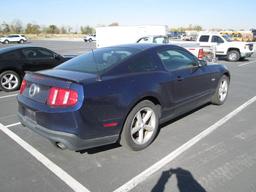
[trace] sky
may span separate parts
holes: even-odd
[[[8,23],[18,19],[24,24],[30,22],[41,25],[55,24],[61,26],[65,26],[69,25],[77,29],[81,26],[89,25],[95,27],[99,25],[108,25],[113,22],[117,22],[121,25],[167,25],[171,28],[173,27],[188,26],[189,24],[200,25],[205,29],[217,28],[234,29],[243,29],[248,30],[252,28],[256,28],[256,0],[246,0],[242,1],[232,0],[150,0],[68,0],[45,0],[41,1],[29,0],[3,0],[1,4],[0,19],[0,23],[4,22]]]

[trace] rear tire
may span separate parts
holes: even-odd
[[[5,39],[4,44],[9,44],[9,42],[10,41],[6,40]]]
[[[225,75],[223,75],[219,81],[219,83],[215,92],[215,93],[212,98],[211,103],[217,105],[222,105],[226,100],[229,90],[229,77],[228,77]]]
[[[227,57],[228,61],[235,62],[239,60],[240,59],[240,55],[239,51],[235,50],[232,50],[228,52]]]
[[[156,136],[158,131],[159,119],[159,110],[157,106],[155,104],[148,100],[144,100],[136,105],[130,112],[125,122],[121,135],[120,144],[125,147],[135,151],[138,151],[143,149],[150,145],[152,143]]]
[[[25,42],[22,38],[19,42],[21,44],[23,44]]]
[[[6,92],[9,92],[14,91],[18,89],[19,89],[21,82],[21,77],[14,71],[12,71],[8,70],[10,71],[5,71],[0,74],[0,89]]]

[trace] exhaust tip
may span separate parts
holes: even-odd
[[[56,141],[56,145],[58,148],[63,150],[67,148],[63,143],[57,142]]]

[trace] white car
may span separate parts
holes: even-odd
[[[97,41],[96,40],[96,35],[88,35],[84,37],[84,41],[87,42]]]
[[[221,57],[225,57],[230,61],[238,61],[239,59],[243,59],[247,57],[251,57],[251,56],[254,52],[254,50],[253,43],[232,41],[228,36],[222,35],[218,33],[208,32],[203,32],[199,34],[197,41],[204,50],[209,49],[213,47],[215,50],[216,56]]]
[[[27,39],[24,35],[18,34],[13,34],[3,37],[0,38],[0,42],[4,44],[13,43],[11,42],[23,43],[27,41]]]

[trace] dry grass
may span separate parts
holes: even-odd
[[[83,34],[37,34],[39,35],[33,34],[26,34],[26,37],[31,40],[64,40],[77,41],[81,41],[82,39],[85,35]]]

